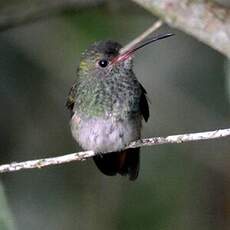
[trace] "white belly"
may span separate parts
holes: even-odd
[[[139,116],[134,119],[128,121],[126,120],[117,120],[110,118],[106,119],[98,118],[91,118],[83,121],[79,119],[75,114],[71,120],[71,128],[72,134],[74,138],[80,145],[84,150],[92,150],[98,153],[102,153],[109,152],[118,151],[122,149],[132,141],[136,140],[140,138],[141,122],[141,117]]]

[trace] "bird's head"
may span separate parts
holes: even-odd
[[[93,77],[98,76],[103,78],[109,76],[111,72],[114,73],[119,73],[125,71],[132,70],[132,60],[135,52],[141,48],[149,44],[158,40],[166,38],[174,34],[166,34],[160,35],[138,43],[134,45],[128,49],[123,49],[121,45],[117,42],[108,40],[109,41],[100,41],[93,44],[83,53],[80,61],[79,68],[80,72]]]

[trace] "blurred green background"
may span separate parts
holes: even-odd
[[[7,201],[0,199],[0,230],[8,229],[29,230],[97,229],[104,230],[122,229],[129,230],[155,229],[160,230],[213,230],[230,228],[230,139],[221,139],[202,142],[155,146],[142,148],[140,176],[136,182],[130,182],[127,178],[103,176],[96,168],[92,160],[78,162],[47,168],[24,171],[0,175]],[[74,81],[76,70],[81,52],[94,41],[110,39],[118,41],[124,45],[141,33],[156,20],[153,16],[130,1],[115,1],[109,0],[90,5],[79,10],[69,10],[55,17],[47,17],[42,20],[2,32],[0,36],[0,48],[1,52],[0,65],[0,94],[1,102],[0,125],[0,164],[4,163],[56,156],[80,150],[71,137],[69,126],[69,114],[64,105],[69,89]],[[135,58],[135,73],[148,92],[151,112],[150,120],[143,128],[143,137],[147,137],[209,130],[228,127],[230,114],[229,72],[230,66],[225,58],[215,51],[182,32],[163,26],[158,32],[174,32],[176,36],[157,43],[139,51]],[[2,10],[9,6],[29,9],[35,5],[53,1],[11,1],[1,1],[0,6]],[[8,228],[1,227],[1,217],[7,223]],[[11,212],[11,217],[7,206],[7,202]]]

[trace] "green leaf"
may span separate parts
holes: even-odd
[[[6,198],[4,189],[2,183],[0,182],[0,215],[0,229],[3,230],[13,230],[17,229],[15,228],[13,219],[9,208],[8,203]]]

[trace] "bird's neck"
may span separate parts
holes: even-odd
[[[102,79],[96,79],[92,77],[88,77],[88,75],[85,79],[82,75],[77,81],[78,85],[78,89],[76,99],[76,110],[81,113],[88,116],[93,116],[100,117],[105,115],[107,110],[112,106],[108,103],[110,103],[109,96],[106,92],[106,88],[104,83]]]

